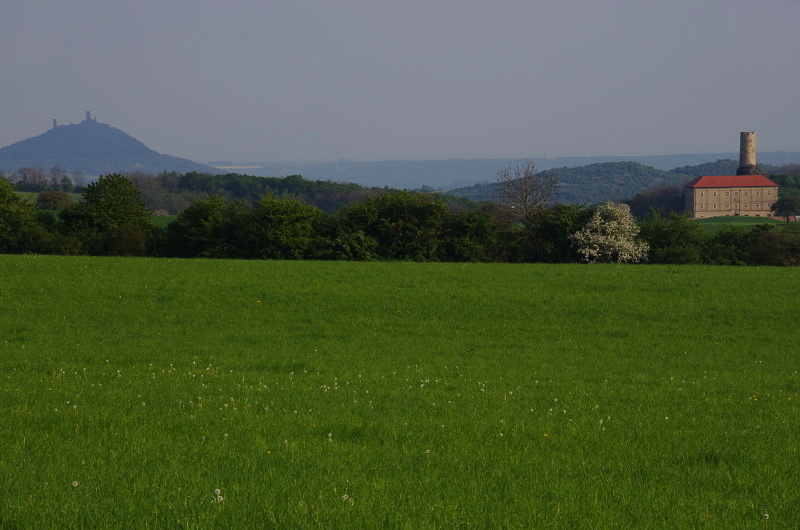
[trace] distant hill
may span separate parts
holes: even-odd
[[[47,169],[56,165],[69,172],[79,171],[88,176],[137,171],[156,174],[164,171],[218,173],[212,167],[185,159],[158,153],[124,132],[90,118],[78,124],[58,126],[38,136],[21,141],[0,149],[0,169],[10,173],[20,168],[36,166]]]
[[[636,162],[617,162],[597,163],[573,168],[565,167],[541,171],[542,175],[554,175],[558,183],[558,203],[587,203],[591,204],[607,200],[619,201],[633,197],[644,190],[664,186],[681,186],[694,176],[734,174],[739,162],[732,160],[717,160],[716,162],[700,164],[696,166],[685,166],[669,171],[664,171]],[[495,182],[487,182],[451,190],[446,193],[454,196],[479,201],[493,198],[497,186]],[[759,166],[767,172],[778,168],[763,164]]]
[[[652,187],[682,184],[687,180],[687,176],[661,170],[636,162],[606,162],[571,168],[567,167],[557,168],[541,172],[542,175],[553,175],[558,183],[558,203],[596,203],[605,200],[619,201],[634,195],[638,192]],[[492,198],[496,189],[496,183],[491,182],[447,191],[449,194],[474,200],[486,200]]]
[[[582,167],[594,164],[618,162],[635,162],[660,170],[669,171],[676,167],[709,163],[722,159],[738,159],[738,153],[720,153],[636,156],[588,156],[582,157],[475,159],[417,160],[399,161],[349,161],[302,163],[257,162],[253,161],[221,162],[212,165],[224,166],[223,171],[235,170],[232,166],[240,166],[243,173],[259,176],[275,177],[289,175],[300,175],[311,180],[328,180],[358,184],[371,187],[388,187],[413,190],[426,186],[441,190],[462,188],[483,182],[493,182],[499,169],[506,167],[512,167],[531,161],[539,171],[568,167]],[[758,152],[758,163],[761,168],[763,164],[782,165],[800,162],[800,152]]]

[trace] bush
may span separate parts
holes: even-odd
[[[45,191],[39,192],[36,202],[36,208],[42,210],[60,211],[74,204],[74,203],[65,191],[55,190]]]

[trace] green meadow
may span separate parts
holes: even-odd
[[[588,528],[796,528],[800,522],[800,355],[797,302],[800,297],[800,272],[795,268],[170,260],[0,255],[0,528],[209,527],[445,528],[449,527]]]
[[[706,233],[713,235],[720,231],[724,227],[738,228],[748,230],[752,229],[758,225],[768,224],[779,225],[785,225],[786,221],[776,218],[771,218],[751,216],[722,216],[695,220],[705,229]]]

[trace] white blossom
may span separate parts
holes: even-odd
[[[636,241],[639,229],[635,222],[628,205],[607,201],[597,206],[594,214],[584,228],[569,237],[584,261],[590,263],[635,263],[646,261],[649,248],[647,243]]]

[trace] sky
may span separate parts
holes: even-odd
[[[122,130],[159,152],[200,161],[320,162],[340,160],[411,160],[738,152],[739,131],[756,131],[759,151],[800,150],[800,0],[235,0],[3,0],[0,11],[0,147],[46,132],[56,118],[60,125],[81,122],[88,110],[99,121]]]

